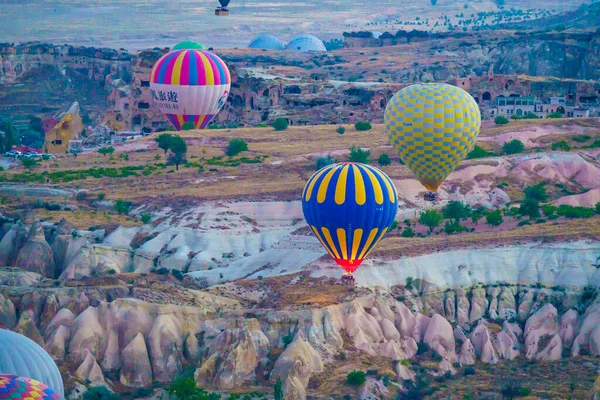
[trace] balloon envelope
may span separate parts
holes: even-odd
[[[409,86],[396,93],[386,106],[384,121],[389,140],[400,157],[427,189],[435,191],[472,149],[480,130],[481,120],[479,107],[471,95],[462,89],[448,84],[418,84]]]
[[[398,207],[397,192],[390,178],[377,168],[359,163],[342,163],[327,166],[315,173],[308,181],[303,192],[302,201],[303,212],[306,221],[315,235],[332,257],[347,273],[352,274],[384,236],[394,221]]]
[[[194,49],[204,50],[206,48],[203,45],[194,41],[184,41],[175,45],[172,49],[173,50]]]
[[[231,78],[229,71],[225,63],[217,56],[207,51],[194,49],[173,50],[159,59],[153,67],[150,77],[150,84],[154,105],[163,112],[176,130],[183,130],[185,125],[195,129],[202,129],[206,128],[226,102],[230,90]]]
[[[38,381],[28,378],[23,378],[12,375],[4,374],[0,374],[0,399],[25,400],[32,400],[36,399],[43,400],[61,400],[62,398],[56,391],[44,384]]]
[[[219,0],[220,5],[223,7],[227,7],[229,5],[230,1],[231,0]]]
[[[48,353],[36,343],[25,336],[16,333],[5,329],[0,329],[0,373],[9,374],[34,379],[52,388],[59,394],[61,399],[64,395],[64,390],[62,378],[59,370],[56,364]]]

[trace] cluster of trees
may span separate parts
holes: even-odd
[[[181,136],[177,135],[167,134],[165,133],[154,139],[158,145],[158,147],[164,151],[166,155],[169,151],[168,161],[176,166],[176,170],[178,170],[179,165],[185,161],[187,150],[187,145],[185,141]]]
[[[488,211],[481,209],[473,210],[469,205],[459,201],[451,201],[441,210],[441,214],[438,210],[433,209],[422,212],[419,218],[419,222],[428,228],[428,234],[431,235],[435,228],[439,227],[444,220],[447,220],[442,230],[447,234],[451,234],[469,231],[469,229],[460,223],[470,218],[473,223],[477,225],[480,219],[485,218],[487,224],[493,228],[502,224],[503,220],[500,210]],[[405,237],[413,237],[414,233],[409,226],[410,231],[401,233]],[[413,235],[410,234],[412,231]]]

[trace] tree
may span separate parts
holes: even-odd
[[[277,118],[272,125],[276,132],[277,131],[282,131],[287,129],[288,127],[288,120],[285,118]]]
[[[345,127],[341,126],[337,128],[336,131],[338,134],[343,135],[345,132]]]
[[[335,163],[335,159],[330,155],[328,155],[324,157],[317,157],[315,164],[316,169],[319,170],[323,168],[328,165]]]
[[[68,152],[72,154],[76,159],[77,157],[77,156],[83,152],[83,149],[79,146],[73,146],[69,148]]]
[[[25,169],[30,169],[34,167],[38,164],[38,160],[37,160],[34,158],[21,158],[21,163]]]
[[[226,149],[225,154],[230,157],[231,157],[235,156],[244,151],[248,151],[248,146],[246,142],[242,139],[232,139],[229,143]]]
[[[274,389],[274,400],[283,400],[284,398],[283,391],[282,382],[280,377],[278,377],[275,384]]]
[[[437,210],[433,209],[432,210],[428,210],[420,214],[419,221],[421,224],[426,226],[430,229],[428,233],[430,236],[434,229],[439,226],[442,220],[442,215],[439,214]]]
[[[210,394],[196,386],[196,382],[193,377],[185,376],[177,377],[174,382],[166,388],[166,392],[171,396],[178,400],[216,400],[220,399],[220,395],[214,394]]]
[[[532,186],[528,186],[524,188],[525,199],[532,199],[538,202],[543,202],[547,201],[547,195],[544,182],[541,182]]]
[[[132,205],[132,203],[121,199],[117,199],[114,204],[113,209],[119,214],[128,214],[131,209]]]
[[[471,220],[476,226],[478,225],[478,221],[483,217],[483,213],[480,210],[476,210],[471,213]]]
[[[371,130],[372,127],[370,123],[369,122],[361,121],[357,121],[355,124],[355,129],[358,131],[366,131]]]
[[[552,112],[546,117],[549,118],[555,119],[559,118],[563,118],[563,114],[559,112]]]
[[[5,134],[4,137],[3,144],[5,152],[6,151],[10,151],[12,148],[16,143],[14,132],[14,128],[11,122],[7,121],[5,121],[1,126],[0,130],[3,130]]]
[[[488,157],[491,154],[481,147],[477,145],[475,145],[472,151],[467,155],[467,159],[475,159]]]
[[[110,146],[108,147],[102,147],[97,150],[101,155],[105,156],[113,154],[115,151],[114,147]]]
[[[382,153],[379,158],[378,160],[378,164],[381,166],[386,166],[391,164],[391,160],[388,154],[386,153]]]
[[[494,123],[497,125],[505,125],[509,123],[509,119],[504,116],[498,116],[494,119]]]
[[[595,213],[599,215],[600,215],[600,202],[596,204],[595,207]]]
[[[163,150],[164,150],[165,154],[166,155],[171,146],[171,142],[174,136],[172,134],[168,134],[164,133],[166,134],[162,134],[153,140],[158,144],[158,147]]]
[[[520,153],[524,151],[524,144],[520,141],[516,139],[514,139],[509,142],[504,143],[504,144],[502,148],[504,153],[508,155]]]
[[[442,210],[444,218],[453,219],[457,222],[465,219],[469,217],[471,213],[471,209],[470,205],[462,203],[461,201],[451,200]]]
[[[363,163],[369,163],[371,160],[371,154],[370,150],[364,150],[358,147],[354,146],[352,146],[348,160],[348,161],[352,162]]]
[[[184,139],[177,135],[172,137],[169,149],[171,151],[171,155],[169,157],[168,161],[176,165],[176,170],[178,170],[179,165],[185,160],[185,156],[187,151],[187,145]]]
[[[502,224],[503,222],[503,218],[500,210],[496,210],[492,212],[488,212],[486,216],[486,223],[491,226],[493,231],[493,228]]]
[[[552,144],[552,150],[555,151],[560,150],[567,151],[567,153],[571,149],[568,143],[564,140],[560,141],[559,141]]]
[[[348,372],[347,378],[346,380],[347,384],[354,386],[359,386],[363,385],[366,381],[366,374],[362,371],[353,371],[349,373]]]
[[[537,200],[529,198],[526,198],[521,204],[519,208],[519,214],[525,216],[529,216],[529,219],[539,218],[540,214],[539,209],[539,204]]]

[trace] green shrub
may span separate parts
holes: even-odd
[[[135,399],[148,397],[152,395],[154,393],[154,389],[150,388],[136,388],[133,393],[133,398]]]
[[[282,336],[282,341],[284,348],[288,347],[292,342],[294,338],[294,334],[291,332],[287,334]]]
[[[564,217],[569,218],[573,218],[577,219],[582,218],[588,218],[592,217],[595,213],[596,209],[594,208],[590,208],[579,206],[564,205],[560,205],[557,210],[557,214]]]
[[[562,113],[558,112],[552,112],[546,117],[548,118],[552,118],[554,119],[559,118],[563,118],[564,115]]]
[[[358,131],[367,131],[372,129],[372,127],[370,123],[369,122],[361,121],[357,121],[355,124],[355,129]]]
[[[476,372],[475,368],[471,366],[466,366],[463,372],[464,377],[465,376],[471,375],[475,375],[476,373]]]
[[[148,213],[142,213],[141,218],[142,223],[147,224],[151,221],[152,217],[152,215]]]
[[[475,145],[472,151],[467,155],[467,159],[474,159],[485,158],[489,156],[490,156],[489,152],[477,145]]]
[[[248,151],[248,146],[246,142],[242,139],[232,139],[229,143],[225,151],[225,154],[230,157],[231,157],[235,156],[244,151]]]
[[[183,274],[180,270],[172,269],[170,272],[174,277],[180,281],[181,281],[184,279],[184,275]]]
[[[387,166],[391,164],[391,160],[388,154],[386,153],[382,153],[379,158],[378,160],[378,164],[381,166]]]
[[[324,157],[317,157],[315,164],[316,170],[319,170],[323,168],[328,165],[335,164],[335,159],[330,155],[328,155]]]
[[[363,385],[366,381],[366,374],[362,371],[351,371],[347,376],[346,383],[352,386],[359,386]]]
[[[196,382],[193,377],[177,377],[173,383],[166,388],[166,392],[176,400],[219,400],[221,395],[206,392],[202,389],[196,387]]]
[[[345,132],[345,127],[340,126],[340,127],[337,128],[336,131],[338,134],[343,135]]]
[[[398,228],[399,222],[397,221],[393,221],[391,227],[390,226],[390,231],[394,230]]]
[[[119,214],[128,214],[131,209],[133,203],[125,201],[121,199],[117,199],[113,207],[114,211],[115,211]]]
[[[570,151],[571,148],[570,147],[566,141],[562,140],[563,141],[559,141],[552,144],[552,150],[555,151],[557,150]]]
[[[105,198],[105,193],[99,193],[97,197],[98,201],[103,201]]]
[[[412,228],[410,227],[408,227],[404,229],[401,234],[401,237],[407,238],[411,238],[415,236],[415,234]]]
[[[349,156],[348,161],[352,162],[363,163],[365,164],[370,162],[371,160],[371,154],[370,150],[364,150],[358,147],[354,146],[351,147]]]
[[[37,159],[33,158],[21,158],[21,163],[25,169],[30,169],[38,165],[39,161]]]
[[[530,388],[522,387],[519,392],[519,396],[522,397],[527,397],[531,395],[532,391]]]
[[[259,123],[258,126],[260,128],[266,128],[267,126],[267,124],[263,123]]]
[[[502,148],[504,153],[508,155],[516,154],[521,153],[524,151],[524,144],[520,141],[516,139],[514,139],[509,142],[505,143]]]
[[[557,207],[553,205],[548,204],[544,204],[541,208],[544,215],[548,218],[554,216],[557,210]]]
[[[110,392],[106,387],[102,386],[93,387],[86,391],[83,395],[83,400],[120,400],[121,396],[117,394]]]
[[[417,344],[418,348],[417,351],[417,355],[422,355],[428,353],[430,350],[430,346],[426,343],[421,342]]]
[[[277,118],[272,125],[276,132],[277,131],[282,131],[287,129],[288,127],[288,122],[286,118]]]
[[[535,221],[537,225],[538,224],[543,224],[547,222],[547,221],[548,220],[539,218]]]
[[[504,116],[498,116],[494,119],[494,123],[497,125],[505,125],[509,123],[509,119]]]
[[[104,156],[110,155],[114,153],[115,151],[114,147],[110,146],[108,147],[102,147],[97,150],[98,153]]]
[[[523,220],[525,221],[520,221],[517,226],[520,227],[528,225],[531,225],[531,222],[528,220]]]
[[[580,136],[576,136],[572,137],[572,140],[578,143],[583,143],[589,141],[591,138],[591,136],[587,135],[578,135]]]
[[[599,215],[600,215],[600,202],[596,204],[595,207],[595,213]]]
[[[444,232],[449,235],[456,233],[459,233],[465,230],[466,228],[461,225],[458,221],[447,221],[444,226]]]

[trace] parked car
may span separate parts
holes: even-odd
[[[23,157],[28,158],[37,158],[42,157],[42,154],[35,152],[29,152],[25,154],[24,153]]]
[[[40,156],[44,159],[52,159],[57,158],[52,154],[43,154]]]
[[[11,150],[5,153],[6,158],[7,157],[19,157],[23,154],[22,153],[16,150]]]

